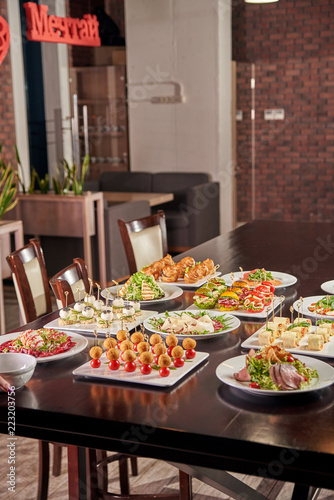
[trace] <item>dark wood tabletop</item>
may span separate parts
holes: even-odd
[[[177,385],[167,389],[158,389],[147,386],[78,379],[72,375],[72,370],[88,360],[88,350],[67,359],[37,365],[33,378],[16,395],[16,433],[23,436],[162,459],[174,462],[240,472],[332,489],[334,476],[334,386],[304,394],[275,397],[253,396],[227,386],[216,377],[216,368],[223,360],[242,354],[241,343],[261,325],[261,321],[247,318],[237,330],[212,339],[200,339],[196,349],[210,353],[208,360]],[[223,274],[242,269],[247,270],[259,267],[291,274],[297,277],[297,283],[281,291],[285,298],[283,314],[290,315],[289,308],[296,298],[323,294],[320,284],[334,277],[334,224],[255,221],[203,244],[180,256],[191,255],[197,260],[212,258]],[[180,298],[154,306],[157,311],[181,310],[192,304],[193,290],[186,289]],[[7,434],[7,398],[3,393],[0,397],[0,433]],[[53,314],[28,326],[39,327],[57,315]],[[334,360],[326,358],[326,362],[333,364]]]

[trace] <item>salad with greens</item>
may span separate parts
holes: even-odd
[[[124,284],[119,293],[120,296],[125,298],[129,300],[152,300],[162,298],[165,294],[161,287],[158,285],[153,276],[149,276],[141,272],[137,272],[130,277],[128,281]]]
[[[309,311],[314,312],[318,314],[322,314],[332,316],[334,316],[334,295],[329,296],[329,295],[324,297],[318,301],[314,303],[313,303],[308,307]]]
[[[51,356],[66,352],[77,344],[71,340],[71,337],[60,331],[53,329],[42,328],[37,330],[27,330],[23,332],[16,338],[5,342],[0,345],[0,352],[6,353],[7,352],[18,352],[32,355],[37,358]]]
[[[148,323],[153,327],[154,331],[158,331],[163,333],[185,335],[204,335],[214,333],[219,333],[230,328],[234,320],[234,318],[225,314],[219,315],[212,315],[205,311],[195,312],[193,313],[189,311],[185,312],[170,312],[166,311],[165,313],[149,319]]]
[[[287,391],[291,390],[302,389],[310,385],[313,379],[318,378],[317,370],[309,368],[297,358],[293,356],[290,352],[286,351],[278,346],[270,345],[272,346],[266,346],[262,349],[256,352],[252,349],[246,357],[246,366],[237,373],[234,373],[234,378],[241,382],[249,382],[249,387],[256,389],[261,389],[277,391]]]

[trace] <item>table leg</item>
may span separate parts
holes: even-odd
[[[66,448],[68,448],[68,484],[69,500],[87,500],[86,469],[86,454],[84,448],[70,445]]]

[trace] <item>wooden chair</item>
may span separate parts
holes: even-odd
[[[163,211],[159,211],[158,213],[150,216],[126,222],[122,220],[118,220],[119,227],[129,266],[130,275],[142,269],[144,266],[162,258],[166,255],[168,250],[167,241],[167,235],[165,215]]]
[[[38,239],[31,239],[28,244],[12,253],[7,256],[7,261],[11,271],[19,306],[21,316],[23,323],[28,323],[52,311],[51,297],[44,257],[43,252]],[[48,489],[49,469],[49,442],[39,441],[39,472],[38,499],[43,499]],[[61,445],[54,443],[53,472],[53,476],[59,476],[61,468]]]
[[[27,245],[15,251],[7,256],[7,261],[11,270],[20,310],[23,323],[28,323],[52,311],[51,297],[44,257],[39,241],[36,239],[31,239]]]
[[[73,303],[79,299],[79,293],[82,299],[85,294],[90,292],[90,283],[88,277],[88,272],[87,267],[83,259],[79,258],[74,258],[73,263],[60,271],[49,280],[50,285],[56,298],[58,308],[64,307]]]

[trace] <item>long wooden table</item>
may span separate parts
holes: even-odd
[[[237,330],[214,339],[199,340],[197,349],[211,354],[206,363],[175,387],[160,390],[147,386],[79,380],[72,376],[72,370],[88,360],[88,350],[71,358],[38,365],[32,379],[16,396],[16,434],[78,446],[104,449],[180,463],[185,467],[202,466],[223,471],[234,471],[296,483],[298,487],[294,498],[308,498],[308,485],[333,489],[334,469],[334,385],[323,390],[294,396],[267,397],[249,396],[220,382],[215,374],[216,368],[222,361],[241,354],[241,342],[257,329],[261,322],[248,317]],[[322,294],[320,284],[333,278],[334,224],[255,221],[201,245],[189,252],[197,261],[209,257],[219,264],[222,273],[259,267],[294,274],[298,279],[296,284],[284,290],[285,301],[283,314],[288,315],[290,306],[296,298]],[[192,304],[193,290],[188,290],[173,301],[154,305],[155,310],[181,310]],[[7,434],[7,396],[0,395],[0,432]],[[30,327],[37,327],[55,317],[54,313],[43,320],[32,323]],[[328,363],[333,364],[333,359],[326,359]]]
[[[112,204],[128,202],[139,201],[145,200],[149,201],[151,207],[155,206],[172,201],[174,197],[173,193],[163,193],[141,192],[118,192],[103,192],[103,196],[105,200],[107,200],[108,204]]]

